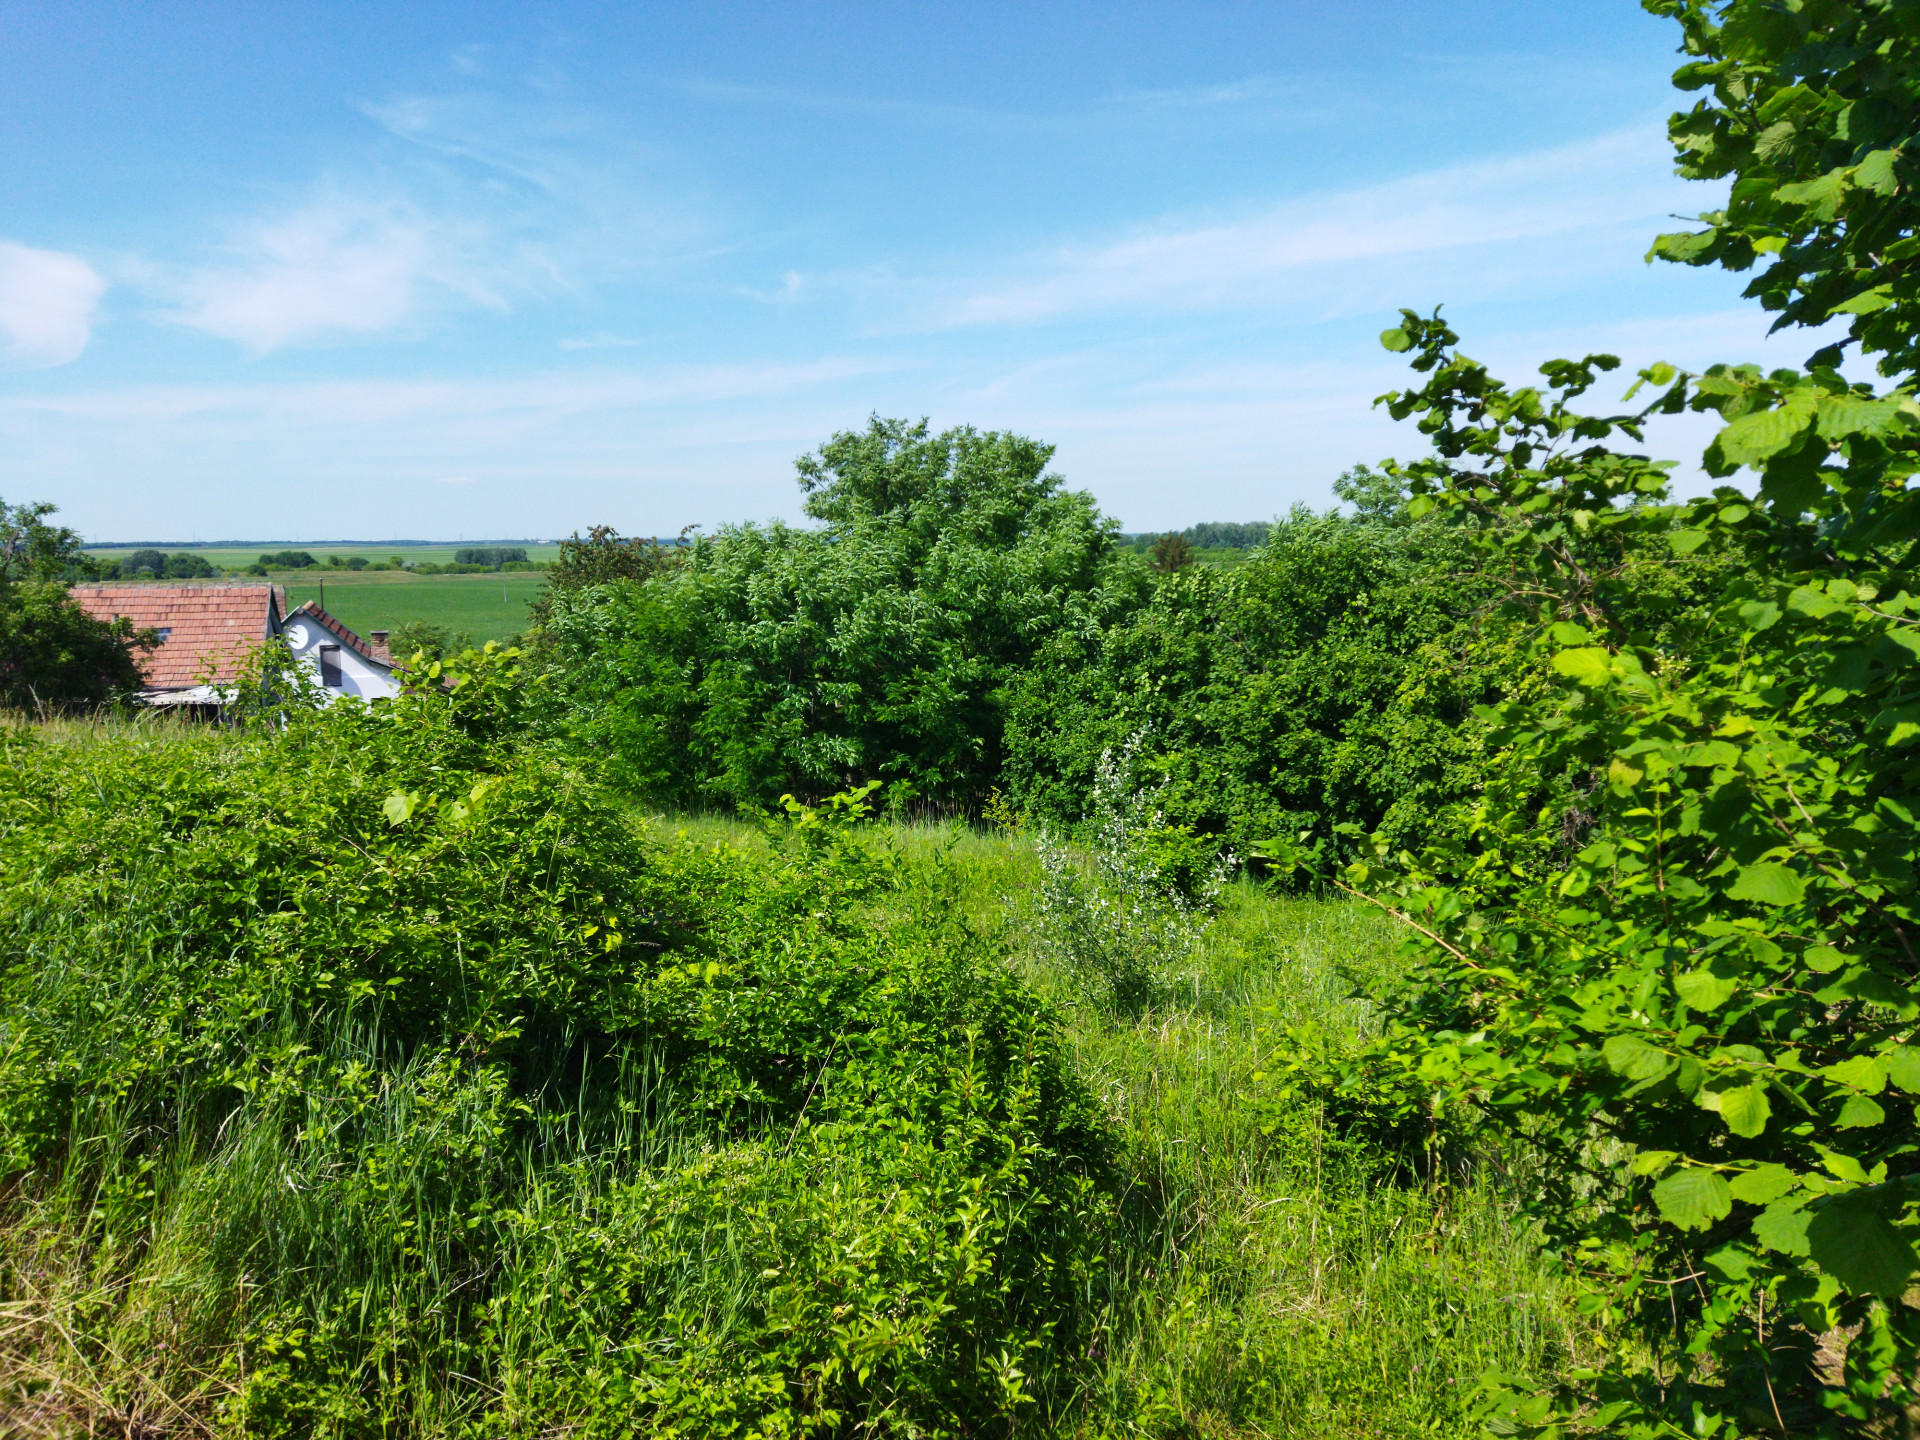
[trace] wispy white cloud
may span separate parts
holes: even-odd
[[[643,343],[639,338],[605,334],[589,336],[561,338],[557,343],[561,349],[571,351],[610,348],[629,348],[638,346]]]
[[[909,326],[1015,325],[1116,311],[1190,311],[1293,306],[1316,318],[1378,307],[1394,285],[1458,278],[1480,293],[1524,281],[1552,280],[1596,262],[1617,266],[1626,244],[1677,208],[1700,208],[1702,194],[1666,174],[1663,138],[1651,128],[1500,160],[1448,168],[1353,190],[1291,199],[1251,215],[1215,222],[1167,222],[1104,241],[1071,243],[1006,263],[996,277],[923,281],[898,287]]]
[[[0,336],[6,337],[0,355],[17,366],[43,368],[64,365],[78,358],[90,340],[93,312],[108,282],[83,260],[70,254],[0,241]]]
[[[476,426],[525,426],[593,412],[748,400],[841,381],[901,372],[913,363],[893,356],[833,357],[792,364],[762,363],[666,366],[643,371],[610,370],[584,374],[556,373],[501,379],[372,379],[256,384],[140,385],[73,393],[41,393],[0,396],[0,425],[36,415],[115,425],[143,425],[211,418],[266,425],[361,426],[419,419],[448,420]]]
[[[363,114],[404,147],[394,162],[414,193],[444,212],[485,215],[501,264],[567,289],[666,263],[707,246],[709,227],[686,198],[699,181],[678,171],[667,155],[615,127],[603,116],[544,95],[534,100],[479,91],[444,94],[404,94],[359,106]]]
[[[331,195],[281,218],[247,227],[231,244],[227,262],[194,270],[177,283],[178,304],[171,314],[180,323],[241,344],[258,355],[296,344],[388,332],[412,321],[428,289],[450,290],[497,308],[502,304],[495,289],[460,256],[456,242],[404,204],[379,205]]]
[[[435,483],[446,485],[462,486],[474,483],[472,477],[463,476],[448,476],[438,477]]]

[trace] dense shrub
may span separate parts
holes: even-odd
[[[402,662],[419,653],[429,660],[437,660],[456,655],[472,647],[472,641],[468,635],[449,626],[427,621],[407,621],[395,626],[389,635],[389,653]]]
[[[127,621],[102,622],[79,607],[68,595],[69,580],[97,577],[99,567],[80,550],[80,539],[72,530],[47,523],[56,508],[47,503],[10,506],[0,500],[0,709],[90,709],[123,699],[140,689],[137,651],[154,636],[134,632]]]
[[[931,885],[903,890],[899,860],[848,826],[858,802],[795,812],[758,850],[651,837],[566,761],[512,741],[523,688],[508,654],[467,658],[392,705],[331,707],[249,735],[133,730],[83,745],[8,737],[0,762],[0,1136],[8,1172],[0,1280],[16,1320],[3,1376],[91,1373],[92,1406],[137,1416],[163,1393],[203,1421],[259,1434],[361,1436],[408,1428],[576,1428],[582,1433],[975,1433],[1050,1403],[1081,1342],[1078,1304],[1103,1241],[1102,1129],[1062,1064],[1051,1018]],[[62,1304],[91,1304],[83,1335],[59,1324]]]
[[[1308,830],[1327,843],[1339,824],[1353,824],[1405,836],[1429,833],[1445,810],[1472,793],[1482,753],[1469,712],[1516,678],[1522,667],[1498,631],[1474,623],[1476,602],[1486,591],[1455,579],[1462,552],[1457,536],[1441,526],[1390,527],[1298,511],[1272,528],[1266,546],[1235,568],[1190,567],[1158,583],[1148,604],[1115,625],[1057,633],[1010,689],[1005,787],[1011,803],[1057,821],[1080,821],[1100,757],[1143,730],[1150,738],[1139,761],[1167,783],[1159,801],[1169,820],[1244,849],[1274,834]]]
[[[1118,557],[1092,501],[1046,471],[1051,449],[1014,435],[961,429],[931,436],[926,425],[876,419],[865,433],[842,433],[798,464],[808,513],[822,528],[743,525],[694,542],[648,577],[560,587],[568,566],[559,568],[542,629],[576,736],[608,756],[625,783],[659,798],[698,803],[768,803],[783,792],[815,795],[878,779],[895,805],[924,800],[971,810],[1000,775],[1005,691],[1052,635],[1086,630],[1139,590],[1141,571]]]

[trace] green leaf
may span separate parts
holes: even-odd
[[[1676,1157],[1676,1153],[1669,1151],[1646,1151],[1635,1156],[1631,1168],[1634,1174],[1642,1176],[1658,1174],[1664,1171]]]
[[[1810,586],[1799,586],[1791,593],[1788,600],[1788,609],[1811,618],[1820,618],[1844,610],[1844,606],[1821,590]]]
[[[1819,1071],[1822,1077],[1869,1095],[1878,1094],[1884,1087],[1888,1075],[1889,1063],[1878,1054],[1868,1054],[1853,1057],[1846,1061],[1825,1067]]]
[[[1920,1048],[1907,1045],[1899,1045],[1884,1053],[1887,1064],[1888,1077],[1897,1088],[1908,1093],[1920,1093]]]
[[[1403,329],[1397,327],[1383,331],[1380,336],[1380,342],[1384,348],[1392,352],[1403,352],[1409,349],[1412,343],[1411,336]]]
[[[1781,613],[1779,606],[1770,601],[1750,601],[1741,605],[1738,612],[1741,619],[1754,632],[1763,632],[1777,622]]]
[[[1732,1210],[1732,1195],[1728,1182],[1714,1171],[1696,1167],[1686,1167],[1671,1173],[1653,1186],[1653,1199],[1662,1216],[1683,1229],[1706,1229],[1715,1221],[1726,1217]]]
[[[1772,862],[1758,862],[1741,868],[1733,884],[1726,893],[1730,899],[1752,901],[1773,906],[1786,906],[1798,904],[1805,898],[1805,883],[1797,874],[1784,865]]]
[[[1605,687],[1611,680],[1611,656],[1607,650],[1597,647],[1584,647],[1562,651],[1554,655],[1551,662],[1555,671],[1574,680],[1576,684],[1595,689]]]
[[[1842,1106],[1836,1121],[1836,1129],[1869,1128],[1880,1124],[1886,1119],[1886,1112],[1878,1102],[1863,1095],[1855,1094],[1849,1096]]]
[[[1705,1011],[1716,1009],[1734,994],[1739,987],[1737,979],[1724,979],[1704,968],[1678,976],[1673,985],[1679,998],[1694,1009]]]
[[[1845,971],[1832,983],[1815,993],[1816,999],[1828,1004],[1851,999],[1884,1006],[1907,1017],[1920,1012],[1911,992],[1889,977],[1867,966],[1857,965]]]
[[[1851,171],[1846,168],[1838,168],[1810,181],[1783,185],[1774,190],[1775,198],[1786,203],[1806,206],[1808,219],[1824,222],[1833,220],[1847,188]]]
[[[1671,232],[1656,236],[1646,257],[1650,261],[1657,256],[1679,263],[1697,263],[1710,251],[1718,236],[1717,230],[1709,229],[1701,232]]]
[[[1811,415],[1796,408],[1776,408],[1739,417],[1719,433],[1718,442],[1722,453],[1728,461],[1758,468],[1768,459],[1793,445],[1808,426]]]
[[[1879,149],[1871,152],[1853,168],[1853,184],[1881,196],[1891,196],[1900,189],[1895,169],[1896,152],[1888,149]]]
[[[1798,1199],[1771,1204],[1755,1219],[1751,1228],[1756,1239],[1767,1248],[1791,1255],[1807,1256],[1809,1247],[1807,1234],[1811,1217]]]
[[[1753,1138],[1763,1133],[1770,1117],[1770,1106],[1765,1085],[1760,1082],[1720,1092],[1719,1113],[1732,1132],[1745,1138]]]
[[[382,806],[382,812],[390,826],[399,826],[408,820],[417,803],[417,798],[396,790],[386,800]]]
[[[1727,741],[1714,740],[1695,744],[1688,749],[1682,763],[1688,766],[1703,766],[1718,767],[1731,766],[1738,763],[1741,755],[1740,749]]]
[[[1669,533],[1667,538],[1670,548],[1678,554],[1690,554],[1699,549],[1708,539],[1706,532],[1698,530],[1677,530]]]
[[[1862,291],[1831,307],[1828,315],[1867,314],[1890,308],[1897,303],[1890,294],[1890,285],[1881,285]],[[1829,434],[1823,424],[1822,433]]]
[[[1766,1205],[1795,1189],[1799,1183],[1797,1177],[1782,1164],[1768,1163],[1736,1176],[1730,1183],[1730,1191],[1734,1199],[1747,1203]]]
[[[1874,1209],[1867,1197],[1845,1196],[1830,1202],[1812,1218],[1805,1231],[1810,1254],[1816,1264],[1855,1294],[1898,1296],[1919,1267],[1911,1242]]]
[[[1745,1279],[1757,1264],[1757,1258],[1749,1251],[1734,1245],[1724,1245],[1705,1256],[1705,1262],[1714,1269],[1724,1278],[1736,1281]]]
[[[1604,1061],[1614,1073],[1630,1080],[1643,1081],[1655,1079],[1667,1073],[1674,1061],[1666,1053],[1636,1037],[1628,1035],[1616,1035],[1608,1039],[1602,1047]]]
[[[1828,439],[1841,440],[1853,435],[1882,436],[1902,426],[1904,412],[1899,398],[1873,398],[1851,394],[1821,396],[1817,410],[1819,434]]]

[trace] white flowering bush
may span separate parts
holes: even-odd
[[[1083,847],[1044,824],[1036,833],[1035,847],[1042,871],[1036,906],[1037,940],[1043,952],[1067,973],[1091,1003],[1120,1014],[1137,1015],[1174,993],[1190,976],[1219,895],[1239,861],[1231,852],[1222,853],[1189,895],[1164,876],[1155,840],[1167,834],[1157,788],[1142,788],[1133,781],[1135,762],[1146,735],[1137,732],[1117,753],[1110,749],[1102,753],[1091,798],[1092,831]]]

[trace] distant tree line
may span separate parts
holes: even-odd
[[[1202,522],[1175,532],[1160,532],[1118,533],[1115,538],[1119,544],[1141,551],[1148,551],[1169,534],[1175,535],[1197,550],[1221,549],[1240,550],[1254,549],[1266,543],[1270,527],[1269,521],[1248,522]]]
[[[212,578],[221,573],[203,557],[190,551],[163,552],[157,549],[144,548],[122,558],[118,562],[106,561],[100,564],[100,579],[185,579]]]
[[[487,567],[496,569],[506,564],[528,562],[528,551],[522,546],[483,546],[479,547],[464,547],[456,550],[454,560],[455,564]]]

